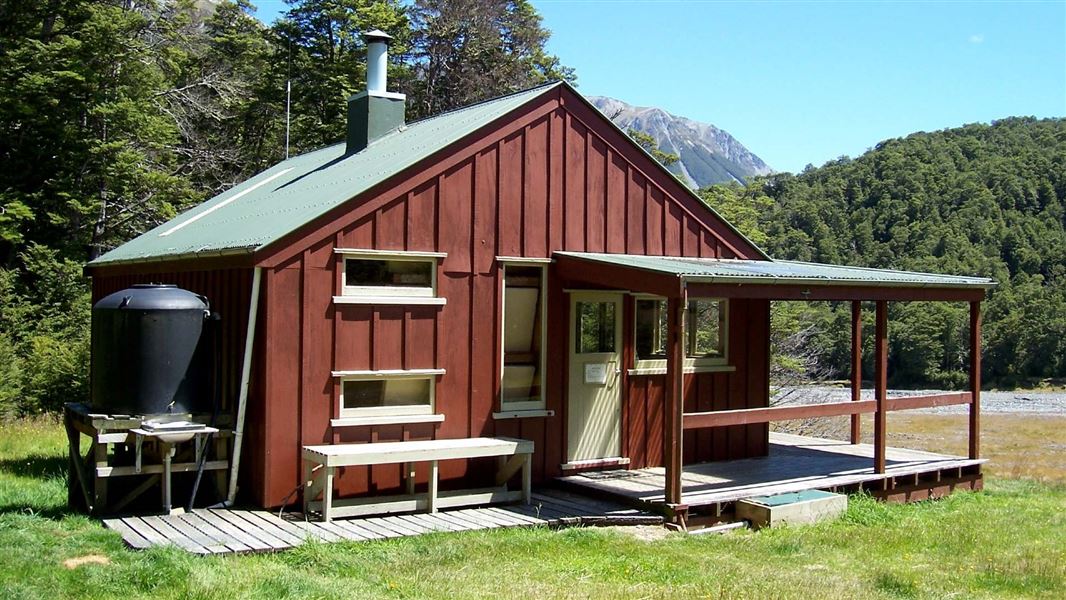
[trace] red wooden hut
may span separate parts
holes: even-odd
[[[875,437],[864,478],[821,486],[871,485],[884,492],[926,494],[948,485],[978,486],[979,304],[991,282],[985,279],[774,261],[705,204],[566,83],[549,84],[408,124],[403,119],[403,96],[387,92],[376,74],[377,85],[350,100],[347,141],[284,161],[89,263],[95,299],[138,282],[169,282],[204,295],[224,314],[222,407],[241,431],[239,485],[249,502],[275,507],[302,484],[301,450],[308,446],[500,437],[532,441],[532,481],[561,478],[600,485],[586,471],[631,472],[657,478],[659,488],[643,495],[675,512],[699,503],[719,507],[728,494],[712,497],[682,466],[775,456],[774,447],[803,444],[770,440],[769,421],[814,416],[875,414]],[[877,302],[875,400],[859,400],[857,369],[854,402],[789,408],[768,407],[770,300],[846,300],[854,303],[854,333],[858,340],[860,301]],[[971,302],[972,383],[968,393],[897,400],[886,398],[886,302],[911,300]],[[894,474],[884,443],[887,411],[947,403],[969,404],[972,443],[968,460],[929,459],[928,469]],[[335,483],[338,496],[372,496],[402,489],[410,471],[396,464],[339,468]],[[490,475],[491,459],[442,460],[441,486],[481,485]],[[633,495],[621,479],[603,478],[599,490]],[[430,472],[419,466],[411,483],[426,484]]]

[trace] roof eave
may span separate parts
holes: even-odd
[[[680,274],[680,277],[687,283],[739,285],[805,285],[823,287],[858,287],[881,288],[912,288],[935,289],[992,289],[998,285],[993,281],[975,282],[944,282],[886,281],[850,280],[830,280],[818,278],[796,278],[756,276],[752,277],[708,276],[701,276]]]

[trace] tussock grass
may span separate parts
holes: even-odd
[[[0,434],[0,597],[7,598],[285,598],[684,598],[695,597],[766,598],[1061,597],[1066,585],[1066,488],[1060,484],[1001,479],[990,481],[986,492],[958,494],[941,501],[889,506],[864,497],[854,498],[843,519],[813,526],[736,532],[722,536],[637,536],[624,529],[530,529],[433,535],[380,542],[328,544],[310,543],[287,553],[199,558],[169,547],[140,553],[126,550],[119,537],[90,519],[65,512],[65,439],[59,425],[44,420],[3,424]],[[108,564],[88,562],[70,570],[62,562],[87,555],[107,556]]]

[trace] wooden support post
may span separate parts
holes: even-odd
[[[853,301],[851,313],[851,401],[861,401],[862,369],[862,334],[861,301]],[[851,444],[860,444],[861,432],[861,415],[855,413],[851,418]]]
[[[980,301],[972,301],[970,305],[970,389],[972,396],[969,412],[969,459],[978,459],[980,454],[980,403],[981,381],[981,324]]]
[[[882,300],[876,302],[875,353],[875,388],[876,410],[874,414],[874,467],[875,473],[884,474],[886,465],[886,413],[888,352],[887,325],[887,302]]]
[[[306,520],[309,510],[310,503],[313,499],[312,492],[314,486],[313,481],[313,463],[305,459],[302,459],[303,485],[303,491],[302,495],[303,501],[303,512]]]
[[[684,353],[683,349],[684,331],[684,314],[687,302],[684,291],[680,295],[668,299],[667,373],[665,391],[663,452],[665,471],[665,499],[668,504],[680,504],[682,497],[682,409]]]

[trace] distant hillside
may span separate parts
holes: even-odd
[[[746,222],[763,238],[763,248],[776,258],[993,277],[999,283],[984,306],[984,373],[988,381],[1007,384],[1066,377],[1066,119],[1008,118],[988,124],[977,124],[883,141],[861,156],[836,160],[798,174],[779,173],[747,186],[715,189],[709,202],[732,216],[754,207],[759,216]],[[965,382],[967,308],[960,304],[890,303],[890,376],[899,384],[960,385]],[[820,337],[814,340],[837,375],[847,374],[847,306],[840,306],[819,325]]]
[[[692,187],[704,187],[715,183],[742,182],[755,175],[765,175],[772,172],[769,166],[727,132],[712,125],[673,115],[661,109],[652,107],[636,107],[612,98],[596,96],[590,96],[589,100],[623,130],[631,128],[653,136],[662,151],[677,154],[681,160],[670,168]]]

